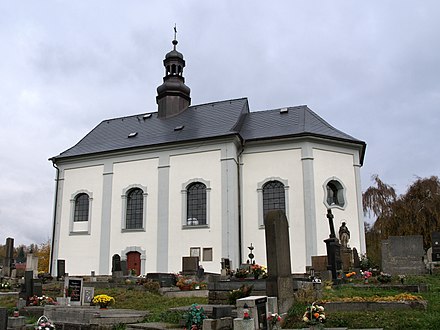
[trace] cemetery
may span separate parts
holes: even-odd
[[[349,247],[349,229],[341,227],[337,237],[330,208],[327,215],[330,232],[329,238],[322,243],[327,245],[327,256],[314,256],[308,272],[303,274],[291,274],[289,238],[286,230],[287,220],[283,211],[270,211],[265,219],[268,263],[267,267],[258,264],[254,257],[254,246],[249,246],[248,261],[235,270],[230,269],[229,259],[222,260],[220,274],[207,273],[200,267],[196,257],[182,257],[182,270],[179,274],[155,273],[138,276],[131,274],[118,255],[113,256],[112,274],[96,276],[93,271],[89,276],[70,276],[64,272],[65,261],[59,261],[57,278],[38,278],[38,260],[30,253],[27,257],[27,266],[23,277],[19,278],[15,275],[12,259],[13,239],[7,238],[7,253],[2,270],[0,300],[0,330],[33,328],[46,329],[154,329],[177,328],[214,330],[225,329],[333,328],[344,329],[377,327],[391,329],[408,315],[427,324],[434,324],[440,309],[440,300],[436,294],[440,289],[436,248],[430,250],[430,257],[424,253],[421,237],[417,236],[392,237],[382,242],[383,263],[381,269],[371,268],[365,257],[360,258],[355,250]],[[437,242],[438,234],[433,232],[433,244]],[[382,317],[393,318],[395,322],[385,319],[381,321]],[[376,320],[370,320],[372,314]]]

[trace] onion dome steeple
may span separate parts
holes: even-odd
[[[190,92],[190,88],[184,84],[185,80],[183,76],[183,69],[185,66],[185,61],[182,54],[175,49],[178,43],[176,39],[177,30],[175,26],[174,29],[174,39],[172,42],[174,49],[167,53],[163,62],[165,67],[165,76],[163,79],[163,84],[158,87],[156,101],[158,105],[158,117],[165,118],[178,114],[188,108],[191,103]]]

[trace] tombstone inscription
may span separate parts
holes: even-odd
[[[81,305],[82,291],[83,279],[81,278],[67,277],[65,279],[65,295],[66,297],[70,297],[70,301],[71,305]]]

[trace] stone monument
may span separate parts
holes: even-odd
[[[341,245],[342,248],[348,248],[348,244],[350,237],[350,232],[346,225],[346,222],[342,222],[342,224],[339,229],[339,238]]]
[[[333,219],[334,217],[330,208],[327,211],[327,217],[329,221],[330,233],[329,238],[323,241],[326,243],[328,264],[327,269],[331,271],[332,275],[333,281],[336,281],[337,277],[337,273],[342,269],[341,254],[341,250],[340,246],[339,241],[336,237],[334,227]]]
[[[264,220],[265,229],[266,249],[268,276],[266,283],[266,292],[268,296],[273,296],[278,298],[278,309],[280,313],[286,313],[293,303],[293,283],[291,271],[291,260],[290,253],[289,230],[286,216],[284,212],[280,210],[274,210],[267,213]]]
[[[6,254],[4,259],[3,276],[8,277],[10,277],[13,264],[14,241],[14,239],[9,237],[8,237],[6,240]]]

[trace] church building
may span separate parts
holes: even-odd
[[[220,273],[222,258],[229,259],[233,269],[247,260],[248,246],[253,245],[256,263],[266,265],[264,214],[270,210],[284,210],[289,224],[292,273],[303,273],[311,263],[311,256],[326,255],[325,239],[330,235],[326,214],[329,207],[333,211],[336,228],[344,221],[351,232],[350,245],[362,253],[366,252],[361,196],[360,171],[365,155],[366,143],[333,127],[305,105],[261,111],[250,111],[247,98],[226,100],[191,106],[190,88],[186,85],[183,72],[185,65],[184,57],[176,48],[178,40],[173,40],[173,48],[164,58],[165,75],[162,84],[157,89],[157,111],[104,120],[71,148],[50,159],[56,168],[56,188],[51,259],[51,273],[56,276],[57,260],[65,260],[65,271],[71,275],[86,275],[94,271],[98,275],[111,274],[112,255],[119,255],[138,275],[153,272],[179,272],[182,268],[182,256],[198,256],[205,271]]]

